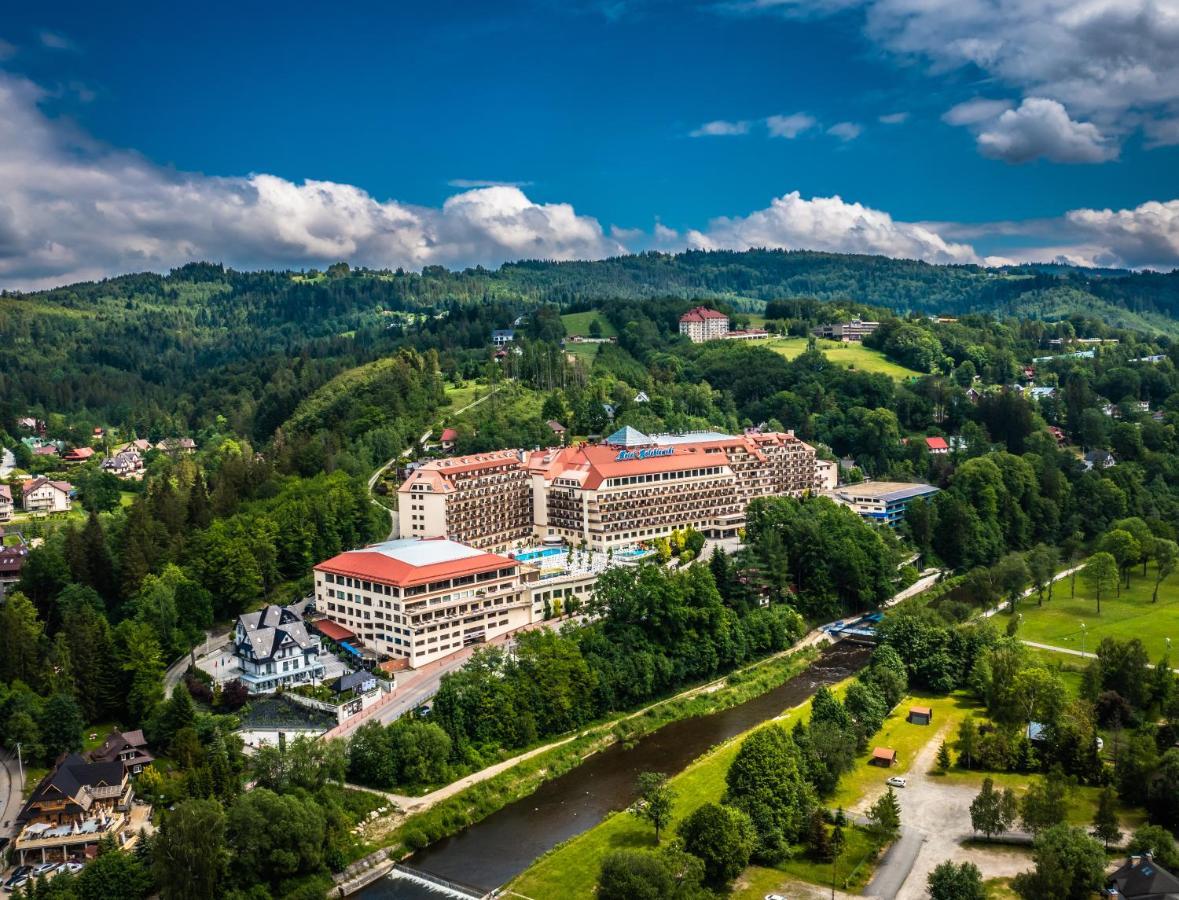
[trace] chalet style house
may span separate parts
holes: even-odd
[[[63,861],[72,857],[93,856],[102,838],[112,835],[120,847],[134,839],[135,830],[128,828],[134,793],[129,774],[121,761],[93,762],[78,754],[63,755],[37,786],[15,820],[21,829],[13,844],[20,863],[55,861]]]
[[[14,511],[14,506],[11,488],[7,485],[0,484],[0,522],[5,522],[12,518]]]
[[[74,488],[69,482],[55,481],[43,476],[24,481],[22,488],[22,505],[25,511],[41,513],[68,512],[72,507],[72,495]]]
[[[127,775],[139,775],[145,767],[153,762],[155,758],[147,749],[147,742],[141,729],[127,732],[112,731],[101,746],[87,754],[93,763],[121,762]]]

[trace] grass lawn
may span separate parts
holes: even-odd
[[[458,386],[448,381],[445,386],[445,395],[449,405],[446,410],[453,411],[461,409],[485,394],[490,389],[485,385],[480,385],[477,381],[469,380]]]
[[[561,318],[566,330],[567,335],[588,337],[591,322],[595,319],[599,322],[602,338],[617,337],[617,331],[602,313],[595,310],[590,311],[564,314]]]
[[[601,345],[594,343],[566,343],[565,348],[566,353],[573,356],[587,366],[591,366],[598,353],[599,349]]]
[[[608,853],[619,848],[654,848],[654,836],[650,826],[627,812],[620,812],[579,836],[554,849],[537,861],[510,885],[511,890],[528,897],[592,898],[601,862]],[[697,759],[685,770],[671,779],[676,796],[672,827],[665,834],[673,832],[681,820],[703,803],[719,801],[725,790],[725,775],[749,731]],[[819,884],[829,884],[830,866],[799,858],[772,868],[753,866],[745,872],[738,884],[751,886],[735,896],[763,897],[762,884],[779,884],[784,878],[804,880]],[[868,839],[856,829],[847,827],[847,847],[839,862],[840,870],[847,874],[861,862],[867,850]],[[788,711],[776,721],[788,727],[800,716],[809,717],[810,701]],[[861,886],[871,875],[871,866],[858,866],[857,877]]]
[[[89,751],[94,750],[101,746],[106,736],[116,729],[116,724],[112,722],[104,722],[89,725],[84,728],[82,733],[83,751]],[[91,735],[95,736],[91,740]]]
[[[909,369],[887,359],[881,352],[864,347],[859,344],[819,340],[818,347],[831,362],[838,365],[874,373],[882,373],[897,379],[906,379],[912,377],[919,377],[922,373]],[[806,350],[808,339],[803,337],[787,337],[785,338],[772,338],[762,345],[771,349],[789,359],[794,359]]]
[[[994,878],[983,881],[987,900],[1018,900],[1018,896],[1012,888],[1012,878]]]
[[[138,493],[131,491],[120,491],[119,505],[125,508],[131,506],[139,495]]]
[[[1022,601],[1018,609],[1023,616],[1017,635],[1021,639],[1073,650],[1082,650],[1082,623],[1085,627],[1084,650],[1093,653],[1102,638],[1107,636],[1125,640],[1136,637],[1142,640],[1153,661],[1165,654],[1167,637],[1179,640],[1179,578],[1172,576],[1160,585],[1158,603],[1151,602],[1155,573],[1152,565],[1143,577],[1139,566],[1135,568],[1129,589],[1123,587],[1120,597],[1102,597],[1100,616],[1096,610],[1096,602],[1087,590],[1081,577],[1077,577],[1075,598],[1069,597],[1069,578],[1057,583],[1054,599],[1039,607],[1031,600]],[[1005,614],[999,613],[997,624],[1005,625]]]
[[[921,750],[940,733],[946,741],[952,743],[959,722],[977,707],[963,692],[948,696],[915,694],[904,697],[886,719],[882,728],[870,741],[866,752],[859,757],[854,768],[843,775],[835,794],[828,802],[829,806],[852,809],[860,805],[867,795],[879,792],[888,777],[908,773]],[[897,750],[897,763],[887,769],[868,763],[875,746]],[[932,707],[934,719],[930,725],[918,725],[907,722],[909,708],[915,705]]]
[[[820,885],[830,885],[833,872],[831,863],[819,862],[800,856],[772,867],[750,866],[736,883],[730,896],[739,900],[761,900],[767,893],[783,891],[788,882],[797,881]],[[876,846],[862,828],[844,827],[846,845],[835,864],[834,873],[839,891],[857,893],[865,887],[874,869]]]

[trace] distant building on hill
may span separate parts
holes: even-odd
[[[880,322],[854,319],[849,322],[843,323],[827,323],[814,329],[813,333],[816,337],[848,343],[853,342],[861,342],[863,338],[873,333],[879,326]]]
[[[693,308],[681,316],[679,322],[679,328],[680,334],[687,336],[691,342],[697,343],[724,338],[729,333],[729,317],[719,311],[700,306]]]
[[[939,489],[929,484],[876,481],[841,486],[827,493],[833,500],[851,508],[864,518],[894,527],[898,526],[903,519],[909,504],[918,497],[927,498],[939,493]]]

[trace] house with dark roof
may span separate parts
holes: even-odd
[[[29,553],[29,547],[18,531],[15,535],[15,541],[5,541],[6,534],[4,528],[0,526],[0,601],[4,598],[6,589],[10,588],[20,580],[22,570]]]
[[[121,846],[133,837],[125,828],[134,798],[134,790],[129,776],[121,761],[92,762],[77,753],[62,756],[36,787],[15,819],[21,830],[12,845],[22,864],[28,861],[63,860],[71,856],[92,855],[103,837],[112,835]]]
[[[91,762],[120,762],[128,775],[139,775],[146,766],[154,762],[154,757],[147,749],[147,742],[141,729],[127,732],[112,731],[106,738],[101,746],[87,754]]]
[[[1116,459],[1110,451],[1098,449],[1087,452],[1082,459],[1083,464],[1086,471],[1097,469],[1107,469],[1116,465]]]
[[[324,665],[319,661],[320,647],[319,639],[309,633],[299,614],[294,609],[271,604],[260,611],[239,615],[234,632],[234,653],[241,670],[240,678],[250,693],[268,693],[284,687],[312,683],[324,677]]]
[[[1179,900],[1179,879],[1157,864],[1149,853],[1129,857],[1125,863],[1108,877],[1103,895],[1112,898],[1126,898],[1126,900]]]

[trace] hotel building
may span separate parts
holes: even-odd
[[[538,451],[530,455],[527,463],[533,485],[533,510],[536,534],[548,540],[556,539],[602,551],[669,535],[672,531],[690,526],[713,537],[733,536],[745,523],[745,509],[753,498],[769,496],[798,496],[817,487],[814,449],[789,433],[752,433],[734,437],[714,432],[647,436],[627,426],[601,444]]]
[[[506,549],[542,538],[602,551],[668,535],[675,530],[690,526],[712,537],[734,536],[744,524],[747,503],[760,496],[796,496],[828,486],[827,473],[817,470],[814,449],[790,433],[750,433],[734,436],[713,432],[647,436],[627,426],[599,445],[581,445],[523,453],[511,451],[437,461],[415,471],[399,489],[401,533],[407,537],[448,538],[486,549]]]
[[[839,487],[825,493],[838,503],[848,506],[864,518],[896,528],[904,518],[909,503],[916,498],[929,498],[938,493],[938,488],[928,484],[892,482],[863,482]]]
[[[515,449],[432,461],[416,469],[398,489],[400,536],[408,538],[446,537],[484,549],[500,549],[531,540],[533,530],[530,476],[522,465],[522,453]]]
[[[532,622],[532,585],[539,571],[518,561],[446,539],[421,540],[406,538],[340,554],[314,567],[314,586],[317,610],[359,637],[367,647],[416,668],[471,644],[480,643],[515,630]]]
[[[679,323],[679,332],[688,337],[690,341],[697,343],[724,338],[729,332],[729,318],[724,314],[718,311],[704,307],[696,307],[681,316]]]

